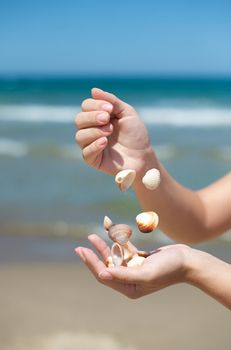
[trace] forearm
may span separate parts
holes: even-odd
[[[192,249],[191,258],[190,256],[188,267],[188,271],[186,274],[186,282],[200,289],[230,309],[231,309],[231,265],[208,254],[204,252]]]
[[[203,203],[197,193],[190,190],[180,185],[171,177],[163,166],[156,157],[153,151],[149,156],[145,163],[146,169],[142,171],[145,171],[154,167],[159,169],[161,174],[161,182],[158,188],[154,191],[147,190],[142,183],[142,177],[145,173],[139,173],[134,183],[133,188],[136,194],[138,200],[143,210],[147,211],[151,210],[157,212],[159,216],[159,228],[174,240],[186,243],[198,242],[210,238],[210,233],[206,228],[206,215]]]

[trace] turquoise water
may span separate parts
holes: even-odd
[[[205,186],[230,170],[231,166],[231,80],[227,79],[131,79],[82,79],[29,79],[0,79],[0,232],[7,231],[12,224],[15,232],[21,224],[33,223],[35,231],[38,223],[44,223],[68,225],[79,225],[97,227],[101,226],[103,217],[106,213],[115,220],[134,223],[134,217],[140,209],[132,192],[121,194],[114,184],[114,179],[86,166],[82,160],[81,153],[74,141],[75,129],[73,121],[83,99],[89,96],[90,88],[97,86],[117,94],[122,98],[136,107],[147,126],[153,146],[166,167],[175,178],[186,186],[195,189]]]

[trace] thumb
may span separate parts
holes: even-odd
[[[113,94],[110,93],[102,90],[98,88],[94,88],[91,90],[92,96],[95,99],[105,100],[113,105],[113,114],[115,114],[120,118],[124,112],[131,112],[133,109],[130,105],[126,103]]]

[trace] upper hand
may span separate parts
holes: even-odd
[[[76,136],[76,141],[82,149],[83,157],[88,164],[109,174],[115,175],[119,170],[129,168],[136,170],[137,172],[141,172],[145,166],[146,158],[150,156],[153,152],[151,148],[147,131],[134,108],[128,104],[122,101],[114,95],[94,87],[92,90],[92,97],[83,101],[82,106],[82,112],[78,113],[76,120],[76,125],[78,129]],[[100,121],[100,114],[105,119]]]
[[[186,281],[188,269],[188,260],[191,252],[191,248],[187,246],[179,244],[167,246],[157,249],[153,254],[146,258],[142,266],[140,267],[126,267],[122,266],[118,267],[107,268],[105,262],[110,253],[110,248],[98,235],[91,235],[88,237],[92,245],[97,249],[103,260],[100,260],[92,250],[87,248],[79,247],[76,250],[77,253],[87,266],[99,282],[120,292],[130,298],[135,299],[174,284]],[[135,250],[137,249],[133,246]]]

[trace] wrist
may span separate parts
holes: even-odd
[[[194,286],[201,288],[201,286],[206,279],[210,277],[211,271],[211,264],[213,263],[214,257],[207,253],[191,248],[190,253],[187,260],[187,265],[185,278],[185,282]]]
[[[152,147],[150,145],[147,149],[143,150],[141,155],[139,157],[139,166],[136,170],[136,178],[134,182],[134,186],[135,186],[141,182],[143,177],[148,170],[154,168],[159,168],[159,165],[160,163]]]

